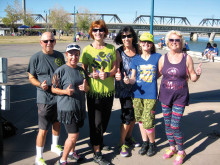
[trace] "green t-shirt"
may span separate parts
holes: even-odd
[[[97,73],[98,72],[99,73],[101,69],[102,66],[104,71],[104,72],[108,72],[112,69],[112,65],[116,60],[116,53],[115,48],[114,46],[110,44],[106,44],[106,46],[102,49],[96,49],[90,45],[86,46],[83,50],[82,57],[81,55],[80,62],[81,62],[86,65],[88,65],[88,70],[91,74],[93,71],[92,67],[94,67]],[[94,78],[89,79],[90,89],[89,94],[90,96],[99,97],[106,96],[110,96],[114,94],[114,79],[113,77],[109,77],[104,80],[98,79],[92,79]]]

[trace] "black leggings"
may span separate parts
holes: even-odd
[[[113,102],[113,96],[108,97],[104,97],[100,98],[99,99],[88,96],[87,98],[88,114],[89,118],[90,136],[90,143],[93,145],[102,145],[103,143],[103,135],[105,132],[107,128],[111,113]]]

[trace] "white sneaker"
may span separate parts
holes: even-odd
[[[35,165],[48,165],[44,162],[46,161],[42,158],[36,158],[35,161]]]
[[[63,150],[61,145],[58,145],[54,146],[56,145],[51,145],[51,151],[55,153],[59,156],[61,156],[63,151]]]
[[[212,62],[214,61],[210,59],[209,63],[210,62]]]

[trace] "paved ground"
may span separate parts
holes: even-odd
[[[5,165],[29,165],[34,163],[35,155],[35,142],[38,129],[37,122],[36,93],[36,88],[29,84],[26,72],[28,62],[31,55],[41,49],[40,44],[33,44],[21,45],[0,45],[0,57],[8,57],[8,83],[6,84],[11,86],[11,111],[2,111],[2,115],[11,122],[18,128],[17,135],[6,139],[4,139],[4,151],[0,158],[0,164]],[[187,107],[182,121],[187,156],[184,164],[189,165],[214,165],[219,164],[220,148],[220,139],[214,137],[210,138],[207,136],[215,130],[220,131],[220,91],[219,87],[220,77],[219,72],[220,68],[219,63],[214,63],[202,62],[203,73],[199,81],[195,83],[189,82],[190,92],[190,106]],[[131,150],[131,156],[126,158],[121,157],[117,152],[116,147],[119,141],[120,113],[120,105],[118,99],[115,99],[111,118],[107,132],[104,140],[106,144],[112,146],[112,150],[103,152],[108,160],[112,162],[112,164],[125,165],[141,165],[146,164],[165,165],[172,164],[174,158],[165,161],[161,158],[164,152],[164,150],[168,145],[164,130],[164,124],[159,103],[157,107],[156,124],[156,141],[158,148],[158,153],[154,156],[150,158],[146,156],[142,156],[138,155],[139,148],[135,148]],[[92,158],[92,152],[89,146],[89,132],[87,119],[85,125],[80,131],[80,135],[76,148],[85,158],[82,164],[89,164],[93,165]],[[51,136],[50,129],[45,146],[44,157],[49,165],[52,165],[60,158],[51,152],[50,153]],[[133,135],[137,140],[141,142],[141,137],[137,124],[134,129]],[[64,144],[66,136],[63,126],[59,144]],[[56,44],[56,50],[63,52],[67,44]],[[89,44],[89,42],[80,42],[79,45],[83,47]],[[199,65],[199,60],[194,57],[195,66]]]

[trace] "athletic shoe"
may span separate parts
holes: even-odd
[[[153,143],[149,143],[149,148],[147,152],[147,156],[151,157],[152,156],[156,154],[156,146],[155,142]]]
[[[51,145],[51,151],[55,153],[59,156],[61,156],[63,151],[62,147],[60,146],[62,145],[55,145],[57,146]]]
[[[36,157],[35,161],[35,165],[48,165],[44,162],[46,161],[42,158],[37,159]]]
[[[61,163],[59,159],[55,164],[56,165],[66,165],[70,163],[66,162],[68,161]]]
[[[110,162],[107,161],[103,158],[101,153],[97,153],[93,155],[93,161],[98,164],[101,165],[110,165]]]
[[[176,165],[181,165],[182,164],[185,157],[186,157],[186,153],[185,152],[182,154],[178,153],[175,159],[173,164]]]
[[[128,138],[125,140],[125,142],[126,144],[130,146],[139,147],[140,147],[140,143],[139,143],[132,137]]]
[[[170,149],[167,149],[165,154],[163,155],[163,159],[168,159],[172,157],[172,156],[176,154],[177,150],[176,152],[176,148],[173,150],[169,148]]]
[[[140,150],[137,152],[141,155],[142,155],[146,154],[149,148],[149,141],[145,142],[143,142],[143,143]]]
[[[76,150],[72,153],[74,154],[68,155],[68,159],[71,160],[76,160],[78,162],[82,161],[84,159],[79,155],[78,155]]]
[[[129,147],[127,145],[123,144],[120,148],[120,155],[123,157],[127,157],[129,154],[127,150]]]
[[[214,61],[210,59],[209,63],[210,62],[212,62]]]

